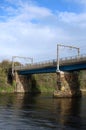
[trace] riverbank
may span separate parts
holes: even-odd
[[[41,93],[45,92],[49,92],[53,93],[56,89],[57,91],[57,77],[56,73],[47,73],[45,74],[35,74],[28,76],[27,83],[25,80],[25,86],[26,84],[28,89],[29,87],[29,91],[26,92],[31,92],[35,93],[39,92]],[[6,60],[0,63],[0,93],[13,93],[18,91],[16,90],[20,88],[16,88],[16,84],[15,81],[12,81],[12,77],[10,76],[9,75],[9,68],[10,68],[12,63],[10,61],[6,61]],[[79,77],[80,89],[82,93],[85,92],[86,92],[86,70],[83,70],[79,71]],[[17,64],[19,64],[18,62]],[[21,93],[21,90],[20,91]]]

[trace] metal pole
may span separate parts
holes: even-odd
[[[33,63],[33,58],[27,57],[14,56],[12,56],[12,75],[14,75],[14,58],[20,58],[27,59],[31,60],[32,65]]]
[[[57,72],[61,71],[59,69],[59,45],[57,43],[57,68],[56,72]]]
[[[14,75],[14,57],[12,57],[12,75]]]
[[[31,58],[31,62],[33,65],[33,58]]]
[[[80,49],[78,47],[78,58],[80,55]]]
[[[59,47],[65,47],[69,48],[76,49],[78,53],[78,58],[80,55],[80,49],[76,47],[67,45],[57,44],[57,67],[56,72],[59,72],[60,71],[59,66]]]

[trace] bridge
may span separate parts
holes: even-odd
[[[33,59],[32,58],[28,58],[31,60],[31,63],[26,65],[14,66],[14,62],[12,62],[12,73],[14,78],[16,82],[16,88],[22,88],[23,92],[25,87],[26,91],[28,90],[28,87],[31,88],[31,86],[28,86],[28,82],[31,81],[29,85],[33,84],[32,83],[31,76],[32,74],[49,73],[56,73],[57,77],[57,79],[55,79],[57,84],[57,88],[55,92],[54,93],[54,97],[72,97],[81,96],[81,93],[79,83],[79,78],[78,74],[79,70],[85,70],[86,68],[86,55],[80,55],[80,51],[79,48],[71,46],[67,46],[59,44],[57,46],[57,59],[54,59],[50,61],[46,61],[42,62],[33,63]],[[66,47],[74,49],[76,49],[78,53],[78,55],[74,57],[59,58],[59,47]],[[12,57],[15,58],[17,57]],[[19,58],[21,58],[20,56]]]
[[[23,75],[33,74],[44,73],[55,73],[57,68],[57,61],[56,59],[52,59],[54,60],[41,62],[29,64],[24,66],[25,65],[21,66],[23,65],[19,66],[14,66],[14,70],[18,72],[18,74]],[[60,71],[67,71],[67,72],[80,70],[85,69],[86,69],[86,55],[81,55],[79,56],[71,57],[67,57],[62,59],[62,57],[59,61]]]

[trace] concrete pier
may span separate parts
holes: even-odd
[[[61,72],[57,72],[55,78],[54,77],[55,82],[57,82],[55,86],[56,86],[55,89],[56,87],[56,91],[54,91],[53,96],[57,98],[60,97],[80,97],[81,95],[79,80],[79,76],[78,72],[67,72],[59,71]],[[40,90],[40,86],[37,84],[41,84],[41,81],[40,80],[36,80],[35,77],[34,77],[31,75],[19,75],[16,71],[14,76],[15,86],[15,92],[24,92],[22,93],[29,92],[42,92],[38,90]],[[53,85],[52,83],[52,87],[54,87]],[[45,79],[44,82],[46,82]],[[48,86],[49,88],[49,85]]]
[[[78,78],[78,72],[67,72],[59,71],[61,72],[57,72],[57,89],[54,93],[53,96],[57,98],[60,97],[80,97],[81,95],[80,86]]]
[[[14,75],[15,87],[15,92],[22,92],[20,93],[30,92],[31,88],[31,84],[30,86],[31,82],[31,77],[30,79],[31,75],[27,76],[28,75],[18,75],[18,73],[16,71]]]

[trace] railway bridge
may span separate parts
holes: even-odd
[[[28,75],[44,73],[56,73],[57,77],[57,85],[56,90],[53,95],[55,97],[68,97],[81,96],[81,93],[79,83],[78,72],[81,70],[85,70],[86,68],[86,55],[79,55],[81,54],[78,55],[74,57],[68,57],[61,59],[63,58],[59,58],[59,61],[58,58],[50,61],[46,61],[42,62],[32,63],[25,65],[18,66],[14,66],[14,64],[13,62],[12,68],[12,72],[15,78],[14,78],[16,82],[16,87],[18,88],[23,88],[23,92],[25,87],[27,92],[28,90],[27,88],[30,86],[24,87],[25,85],[24,80],[27,81],[27,79]]]
[[[25,75],[32,74],[47,73],[55,73],[57,70],[57,61],[58,60],[54,59],[50,61],[39,62],[26,65],[16,66],[15,65],[13,69],[18,72],[19,75]],[[79,70],[86,69],[86,55],[80,55],[79,57],[75,56],[76,57],[67,57],[62,59],[62,57],[59,61],[59,70],[61,71],[70,72]]]

